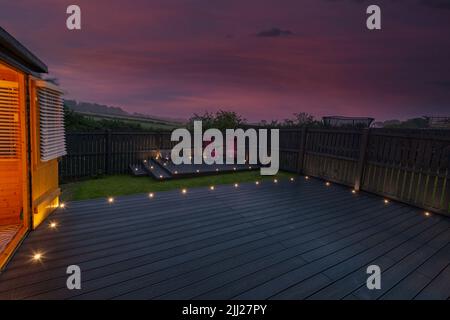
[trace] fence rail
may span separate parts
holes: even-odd
[[[313,176],[377,194],[441,213],[450,215],[450,130],[429,130],[377,129],[355,130],[305,129],[280,129],[280,169]],[[174,143],[170,141],[170,132],[127,133],[102,132],[98,133],[67,133],[68,156],[63,157],[60,166],[60,179],[64,181],[107,174],[119,174],[128,173],[129,163],[136,163],[162,149],[170,149]]]

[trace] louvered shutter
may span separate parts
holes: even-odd
[[[66,147],[64,125],[64,114],[62,92],[57,87],[43,81],[37,81],[37,94],[39,110],[40,132],[40,156],[42,161],[47,161],[66,155]]]
[[[19,141],[20,135],[19,108],[19,91],[18,82],[0,81],[0,159],[19,159],[20,155]]]

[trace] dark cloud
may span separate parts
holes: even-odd
[[[271,28],[273,29],[265,30],[264,30],[256,34],[256,36],[261,37],[276,37],[289,36],[294,34],[292,31],[288,30],[282,30],[278,28]]]
[[[421,2],[422,4],[432,8],[450,10],[450,0],[421,0]]]

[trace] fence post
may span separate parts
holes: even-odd
[[[111,174],[112,172],[112,168],[111,164],[112,160],[112,133],[110,129],[109,129],[105,131],[105,168],[106,174]]]
[[[363,176],[364,169],[364,165],[366,154],[367,147],[368,143],[369,133],[369,129],[363,129],[363,131],[361,137],[359,152],[359,157],[357,167],[354,189],[358,192],[360,190]]]
[[[299,149],[298,155],[297,172],[300,174],[304,174],[304,161],[306,144],[307,128],[305,127],[304,126],[301,130],[300,144]]]

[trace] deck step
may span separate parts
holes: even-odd
[[[149,159],[142,163],[144,167],[148,173],[148,175],[158,180],[167,180],[172,178],[172,176],[161,164],[156,161],[152,159]]]
[[[143,164],[131,164],[129,167],[132,175],[137,176],[146,176],[148,175],[148,171],[146,169]]]

